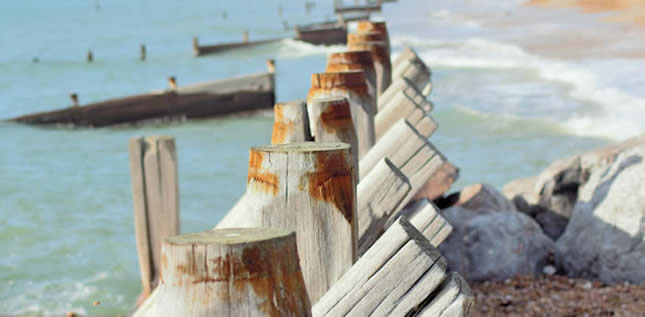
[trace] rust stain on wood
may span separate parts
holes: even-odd
[[[336,130],[341,127],[352,127],[352,119],[351,115],[350,104],[345,100],[339,101],[329,105],[320,115],[320,120],[322,125],[326,131],[331,132]]]
[[[262,166],[263,158],[264,157],[263,153],[259,151],[252,150],[250,151],[249,170],[247,180],[247,185],[252,184],[260,191],[277,195],[279,188],[279,181],[278,176],[270,172],[265,170]]]
[[[277,104],[274,108],[274,117],[275,115],[271,143],[274,144],[284,144],[287,136],[291,134],[295,127],[294,123],[284,119],[284,110],[283,105]]]
[[[386,24],[385,22],[363,21],[359,21],[357,24],[357,32],[360,33],[378,32],[387,34],[387,29]]]
[[[315,153],[316,157],[316,171],[307,175],[309,193],[313,199],[326,201],[333,204],[338,208],[349,223],[352,223],[353,217],[355,190],[352,177],[352,167],[348,163],[347,157],[349,154],[345,152],[335,151],[333,152],[321,152]]]

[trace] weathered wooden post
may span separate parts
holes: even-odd
[[[451,233],[453,229],[451,225],[447,221],[440,213],[437,207],[433,203],[426,199],[416,201],[411,207],[402,210],[388,221],[387,227],[400,216],[406,217],[415,227],[420,232],[428,239],[433,246],[438,247],[447,237]]]
[[[177,90],[177,86],[176,79],[174,76],[170,76],[168,79],[168,81],[169,87],[171,91],[175,91]]]
[[[250,151],[249,170],[246,193],[240,201],[227,215],[217,227],[268,227],[295,230],[304,278],[311,301],[315,303],[353,264],[357,256],[356,194],[350,146],[343,143],[319,143],[308,142],[254,147]]]
[[[383,35],[379,33],[367,33],[365,34],[348,34],[348,40],[347,47],[351,50],[367,50],[371,51],[373,59],[375,63],[375,67],[377,74],[377,90],[379,97],[392,82],[392,67],[387,44],[384,40],[374,40],[377,39],[383,39]]]
[[[350,71],[346,72],[324,73],[313,74],[311,86],[307,100],[309,106],[314,98],[346,97],[350,104],[352,119],[358,139],[358,154],[359,158],[366,153],[371,148],[375,141],[374,129],[375,101],[369,94],[364,73],[361,71]]]
[[[266,62],[268,72],[273,73],[275,73],[276,69],[275,59],[268,59]]]
[[[313,306],[313,316],[406,316],[417,310],[425,308],[425,303],[434,300],[433,296],[447,278],[445,260],[440,254],[414,226],[401,216],[390,227],[341,279]]]
[[[71,93],[69,96],[72,102],[72,106],[79,106],[79,102],[77,93]]]
[[[388,89],[379,97],[378,104],[378,110],[380,111],[390,105],[400,92],[408,87],[413,87],[418,90],[419,94],[425,98],[430,94],[432,86],[430,76],[431,76],[429,70],[417,67],[413,64],[412,63],[400,77],[396,77]]]
[[[283,144],[301,142],[312,141],[312,138],[310,130],[310,125],[307,113],[307,106],[304,100],[297,100],[284,103],[279,103],[274,106],[274,122],[271,140],[271,144]]]
[[[162,275],[154,308],[157,316],[181,317],[202,316],[311,316],[311,305],[306,290],[300,266],[295,234],[291,231],[266,228],[244,228],[242,229],[223,229],[169,237],[164,240],[162,254]]]
[[[193,51],[193,55],[196,57],[200,55],[199,50],[199,42],[198,37],[193,37],[192,42]]]
[[[397,122],[401,119],[405,119],[414,125],[421,120],[428,116],[433,106],[413,85],[406,85],[391,102],[389,106],[378,112],[375,118],[375,132],[377,141]],[[433,131],[438,125],[433,121],[434,126]]]
[[[326,72],[337,72],[362,70],[364,73],[368,83],[368,90],[375,100],[377,100],[377,76],[376,71],[372,57],[371,52],[367,50],[357,50],[355,51],[339,52],[328,54],[327,61]]]
[[[145,61],[146,57],[146,48],[145,44],[141,44],[140,47],[140,61]]]
[[[391,54],[389,37],[387,29],[386,22],[382,21],[372,21],[364,20],[359,22],[358,20],[356,33],[381,33],[385,37],[388,48],[388,53]]]
[[[88,63],[92,63],[93,61],[93,54],[91,50],[88,50],[87,55],[87,61]]]
[[[349,144],[353,162],[355,169],[355,174],[356,178],[358,174],[358,138],[352,121],[351,112],[351,106],[345,97],[333,97],[331,98],[316,98],[312,99],[307,109],[311,129],[315,142],[322,143],[335,143],[339,142]],[[357,184],[358,179],[354,180]]]
[[[246,43],[249,41],[249,36],[248,31],[245,30],[243,33],[243,42]]]
[[[178,234],[180,229],[179,214],[179,198],[176,149],[174,138],[165,136],[144,137],[131,139],[129,143],[130,163],[134,209],[134,217],[137,249],[141,276],[143,287],[143,298],[147,297],[156,285],[158,280],[160,268],[160,250],[162,240],[167,237]]]

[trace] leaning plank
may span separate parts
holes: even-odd
[[[431,288],[438,286],[445,277],[445,262],[436,249],[404,218],[399,218],[365,254],[313,308],[313,316],[402,316],[406,313],[395,315],[390,312],[401,303],[420,280],[427,280],[426,285]],[[421,296],[417,302],[407,301],[407,311],[411,311],[426,298]],[[427,292],[426,297],[432,292]]]
[[[419,312],[418,316],[427,317],[462,317],[469,316],[472,308],[474,299],[470,288],[463,278],[456,273],[451,273],[449,279],[442,286],[441,290],[437,296],[425,306],[425,308]]]
[[[421,66],[431,72],[430,68],[429,68],[412,48],[406,46],[403,50],[392,63],[393,72],[393,76],[400,76],[407,65],[411,63],[417,64],[421,64]]]
[[[349,101],[351,110],[352,119],[358,139],[358,154],[360,159],[375,143],[374,126],[374,117],[376,113],[376,105],[375,101],[369,93],[364,73],[361,71],[346,71],[348,72],[324,73],[312,74],[311,81],[311,86],[307,98],[308,106],[311,106],[312,100],[316,98],[345,97]]]
[[[179,218],[179,197],[176,152],[174,138],[164,136],[145,137],[131,139],[129,143],[130,161],[132,180],[136,241],[143,288],[143,298],[147,297],[156,285],[159,277],[161,244],[166,237],[178,234],[180,225]]]
[[[304,100],[297,100],[284,103],[279,103],[274,106],[274,122],[271,140],[271,144],[281,144],[310,141],[312,140],[307,112],[307,106]]]
[[[385,157],[378,163],[370,174],[360,182],[357,188],[358,206],[358,238],[359,236],[358,248],[359,256],[363,255],[382,234],[385,230],[385,225],[388,219],[401,208],[402,202],[409,193],[411,188],[409,181],[406,176],[402,174],[398,168]]]
[[[393,82],[388,89],[379,96],[378,105],[378,112],[389,106],[402,89],[403,90],[407,87],[413,87],[417,89],[419,96],[420,94],[424,100],[431,93],[431,87],[430,74],[414,66],[406,67],[406,72],[400,76],[394,78]]]
[[[309,142],[255,147],[250,149],[249,172],[245,196],[242,200],[243,207],[237,208],[228,213],[233,217],[244,220],[238,221],[253,227],[271,227],[296,231],[298,246],[304,278],[312,302],[314,302],[328,290],[353,264],[356,258],[357,236],[355,181],[349,145],[342,143],[316,143]]]
[[[291,231],[266,228],[236,228],[193,233],[170,237],[164,240],[162,276],[155,307],[157,314],[171,317],[216,316],[311,316],[311,307],[300,268],[295,233]]]
[[[432,104],[426,100],[424,96],[412,85],[406,85],[397,95],[394,99],[392,99],[389,105],[378,112],[375,118],[375,133],[377,141],[397,122],[401,119],[406,119],[414,125],[419,121],[428,116],[432,108]],[[433,132],[437,125],[435,122]]]
[[[414,203],[414,205],[401,211],[400,216],[404,216],[409,219],[412,224],[430,241],[433,246],[438,247],[447,237],[452,231],[452,227],[440,213],[437,207],[433,203],[426,199],[424,199]]]

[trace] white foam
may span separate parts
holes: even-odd
[[[290,39],[281,40],[281,44],[278,52],[278,56],[288,58],[295,58],[307,56],[318,55],[326,55],[330,53],[343,51],[346,49],[344,45],[333,45],[329,46],[321,45],[314,45],[306,42]]]
[[[551,119],[563,125],[572,133],[578,135],[606,137],[616,139],[622,139],[645,132],[645,98],[640,97],[626,89],[618,88],[621,83],[608,81],[601,72],[594,72],[593,60],[586,60],[582,63],[576,64],[560,60],[550,59],[530,54],[518,46],[480,38],[472,38],[465,41],[447,41],[425,40],[408,36],[396,38],[393,42],[396,46],[409,45],[416,48],[418,53],[430,67],[434,67],[529,70],[535,72],[540,78],[565,84],[570,88],[564,97],[588,103],[588,108],[578,109],[574,112],[570,109],[559,109],[566,114],[556,113]],[[617,75],[618,80],[626,79]],[[605,79],[601,82],[599,78]]]

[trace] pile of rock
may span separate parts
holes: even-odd
[[[600,280],[606,283],[628,281],[632,283],[645,283],[645,178],[645,134],[619,144],[556,161],[538,176],[514,181],[504,187],[502,194],[486,183],[467,187],[462,191],[442,200],[443,214],[455,229],[440,248],[452,268],[473,281],[505,279],[517,275],[560,274]]]

